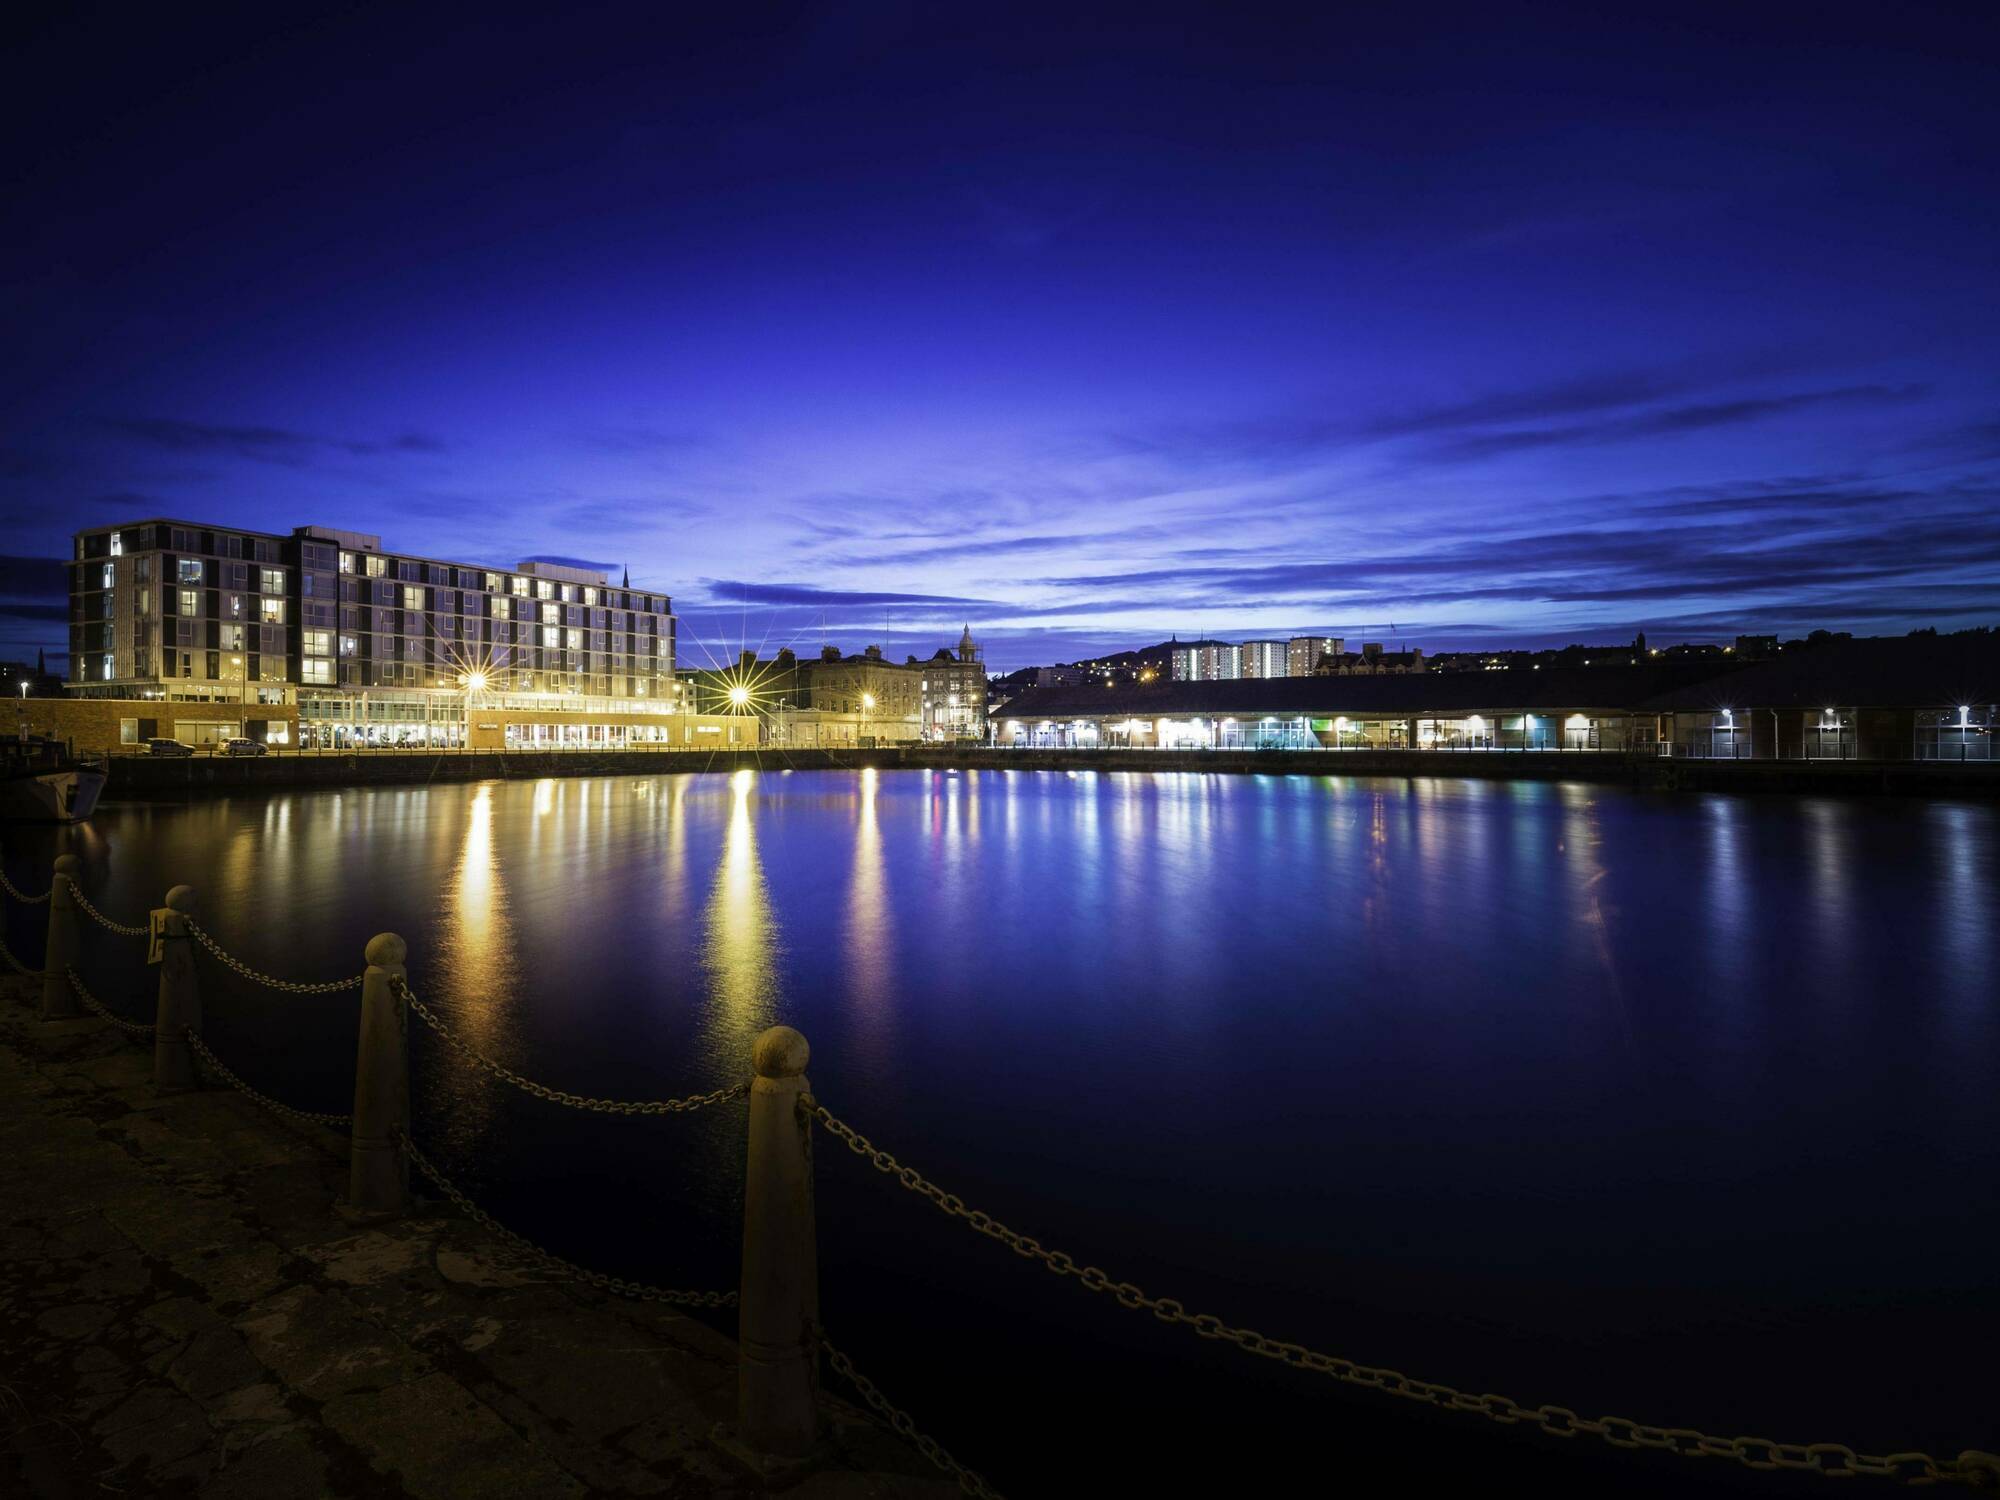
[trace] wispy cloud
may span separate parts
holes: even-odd
[[[212,452],[268,463],[299,467],[330,453],[358,456],[435,454],[446,451],[447,445],[435,436],[412,429],[381,440],[335,437],[270,425],[201,422],[150,416],[120,416],[101,419],[100,425],[136,443],[175,453]]]
[[[705,578],[699,581],[700,592],[695,598],[714,605],[806,606],[817,608],[935,608],[970,606],[985,608],[1002,607],[1001,601],[958,596],[857,589],[838,589],[791,583],[763,583]]]

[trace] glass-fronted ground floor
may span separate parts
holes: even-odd
[[[1621,749],[1651,740],[1653,721],[1578,712],[1565,714],[1472,714],[1456,717],[1366,718],[1265,715],[1103,719],[1093,718],[997,719],[994,744],[1002,748],[1073,748],[1366,750],[1399,749],[1486,751],[1586,751]]]
[[[637,706],[630,700],[599,700],[568,697],[546,701],[508,697],[496,701],[454,693],[372,693],[299,695],[299,747],[308,750],[404,749],[409,750],[501,749],[514,750],[614,750],[708,745],[738,738],[708,717]]]

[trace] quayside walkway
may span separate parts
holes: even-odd
[[[323,1497],[546,1497],[749,1494],[765,1486],[712,1439],[736,1403],[735,1341],[678,1310],[551,1279],[485,1229],[432,1203],[399,1217],[357,1223],[335,1209],[348,1170],[346,1142],[317,1126],[287,1128],[229,1089],[162,1094],[152,1087],[153,1058],[97,1017],[40,1022],[36,984],[10,974],[0,986],[0,1495],[56,1500],[120,1496],[319,1500]],[[853,1404],[825,1398],[826,1434],[818,1467],[787,1493],[819,1500],[938,1500],[958,1489]]]
[[[971,1232],[967,1253],[1008,1251],[1097,1300],[1214,1345],[1218,1362],[1255,1356],[1359,1397],[1404,1399],[1443,1423],[1478,1418],[1515,1431],[1494,1443],[1587,1438],[1634,1452],[1632,1462],[2000,1489],[2000,1454],[1864,1453],[1844,1444],[1716,1434],[1458,1388],[1267,1335],[1116,1278],[973,1207],[851,1126],[807,1083],[807,1039],[784,1025],[758,1036],[741,1080],[706,1094],[659,1100],[589,1099],[487,1059],[412,987],[406,942],[386,932],[366,942],[361,973],[310,979],[265,975],[231,955],[182,885],[138,923],[101,911],[81,888],[76,856],[62,855],[43,890],[23,890],[0,872],[5,898],[48,910],[40,967],[0,944],[0,963],[16,972],[0,992],[0,1453],[0,1477],[44,1497],[124,1493],[262,1497],[401,1494],[417,1497],[723,1494],[779,1489],[807,1500],[964,1494],[997,1500],[995,1487],[929,1437],[839,1349],[820,1317],[813,1155],[818,1131]],[[654,1118],[725,1109],[742,1117],[746,1137],[741,1275],[736,1289],[682,1289],[618,1279],[562,1260],[483,1211],[427,1159],[419,1144],[430,1124],[410,1105],[408,1036],[414,1027],[550,1107]],[[352,1114],[308,1113],[261,1093],[202,1037],[201,971],[213,963],[275,993],[359,994]],[[88,990],[75,967],[85,936],[159,972],[152,1016],[120,1017]],[[1246,1490],[1286,1485],[1246,1455]],[[1033,1493],[1065,1494],[1060,1477],[1042,1476]],[[733,1341],[700,1319],[734,1320]]]

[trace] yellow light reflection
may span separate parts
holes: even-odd
[[[715,1042],[747,1057],[749,1044],[775,1014],[776,989],[775,936],[768,891],[757,852],[751,799],[758,773],[745,768],[730,776],[731,805],[722,856],[705,913],[704,965],[708,976],[713,1030]]]
[[[886,872],[877,813],[878,771],[868,766],[859,772],[859,818],[856,833],[854,865],[848,907],[847,965],[850,991],[856,996],[861,1014],[872,1020],[883,1016],[894,972],[890,908],[886,892]]]
[[[451,1025],[476,1049],[489,1056],[504,1055],[505,1018],[499,1009],[518,988],[514,932],[504,885],[499,878],[493,827],[493,786],[481,783],[473,794],[456,864],[447,879],[440,925],[441,992]],[[482,1076],[454,1052],[445,1052],[439,1060],[451,1076],[452,1131],[463,1140],[485,1123],[493,1109],[493,1090]]]

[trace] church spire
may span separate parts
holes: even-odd
[[[629,590],[631,585],[630,581],[629,564],[624,566],[622,588]]]

